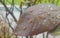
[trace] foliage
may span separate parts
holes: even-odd
[[[55,4],[59,6],[60,4],[60,0],[30,0],[32,2],[30,4],[34,3],[36,1],[36,4],[45,3],[50,3]],[[15,5],[20,5],[22,1],[24,4],[28,1],[28,0],[14,0]],[[4,2],[8,5],[12,3],[12,0],[4,0]]]

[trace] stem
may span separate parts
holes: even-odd
[[[33,38],[33,36],[30,36],[30,38]]]
[[[8,18],[7,17],[7,9],[6,11],[6,18],[8,22],[10,28],[14,31],[14,30],[10,23]]]
[[[48,38],[49,32],[47,32],[46,38]]]
[[[22,13],[22,3],[21,1],[20,7],[21,11],[20,9],[20,17]]]
[[[26,38],[29,38],[27,35]]]
[[[11,10],[13,14],[14,8],[14,0],[12,0],[11,9],[13,10]]]
[[[45,38],[44,32],[43,34],[43,38]]]

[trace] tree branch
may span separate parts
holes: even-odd
[[[7,15],[7,17],[9,13],[10,13],[12,17],[13,17],[15,22],[17,22],[17,21],[14,15],[13,14],[8,8],[2,0],[0,0],[0,2],[4,5],[5,9],[9,12]]]

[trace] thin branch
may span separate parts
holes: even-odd
[[[20,9],[20,16],[22,13],[22,3],[21,1],[20,7],[21,11]]]
[[[49,34],[49,32],[47,32],[46,38],[48,38]]]
[[[45,38],[45,34],[43,32],[43,38]]]
[[[12,0],[11,9],[13,10],[11,10],[13,13],[14,9],[14,0]]]
[[[29,38],[27,35],[26,38]]]
[[[33,36],[30,36],[30,38],[33,38]]]
[[[49,32],[53,32],[54,31],[58,28],[60,24],[56,25],[54,29],[50,31],[47,32],[46,38],[48,38]]]
[[[14,7],[18,10],[16,11],[20,11],[20,9],[15,6]],[[7,0],[8,3],[11,4],[10,1]]]
[[[0,1],[4,6],[9,13],[7,15],[10,13],[14,19],[15,22],[17,22],[17,21],[14,15],[13,14],[8,8],[2,0],[0,0]]]
[[[11,25],[7,16],[7,9],[6,12],[6,18],[8,22],[10,28],[14,31],[13,27]]]
[[[7,20],[10,28],[14,31],[14,30],[10,23],[8,18],[6,17]]]
[[[20,17],[22,14],[22,10],[23,12],[22,7],[23,2],[21,2],[20,7],[21,11],[20,9]],[[23,37],[24,36],[20,37],[23,38]]]

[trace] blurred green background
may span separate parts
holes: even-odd
[[[45,3],[50,3],[55,4],[59,6],[60,4],[60,0],[36,0],[36,3],[36,4]],[[25,4],[27,0],[14,0],[14,4],[16,5],[20,5],[22,1],[24,4]],[[12,0],[2,0],[8,5],[12,3]],[[35,1],[35,0],[31,0],[31,4],[33,4]]]

